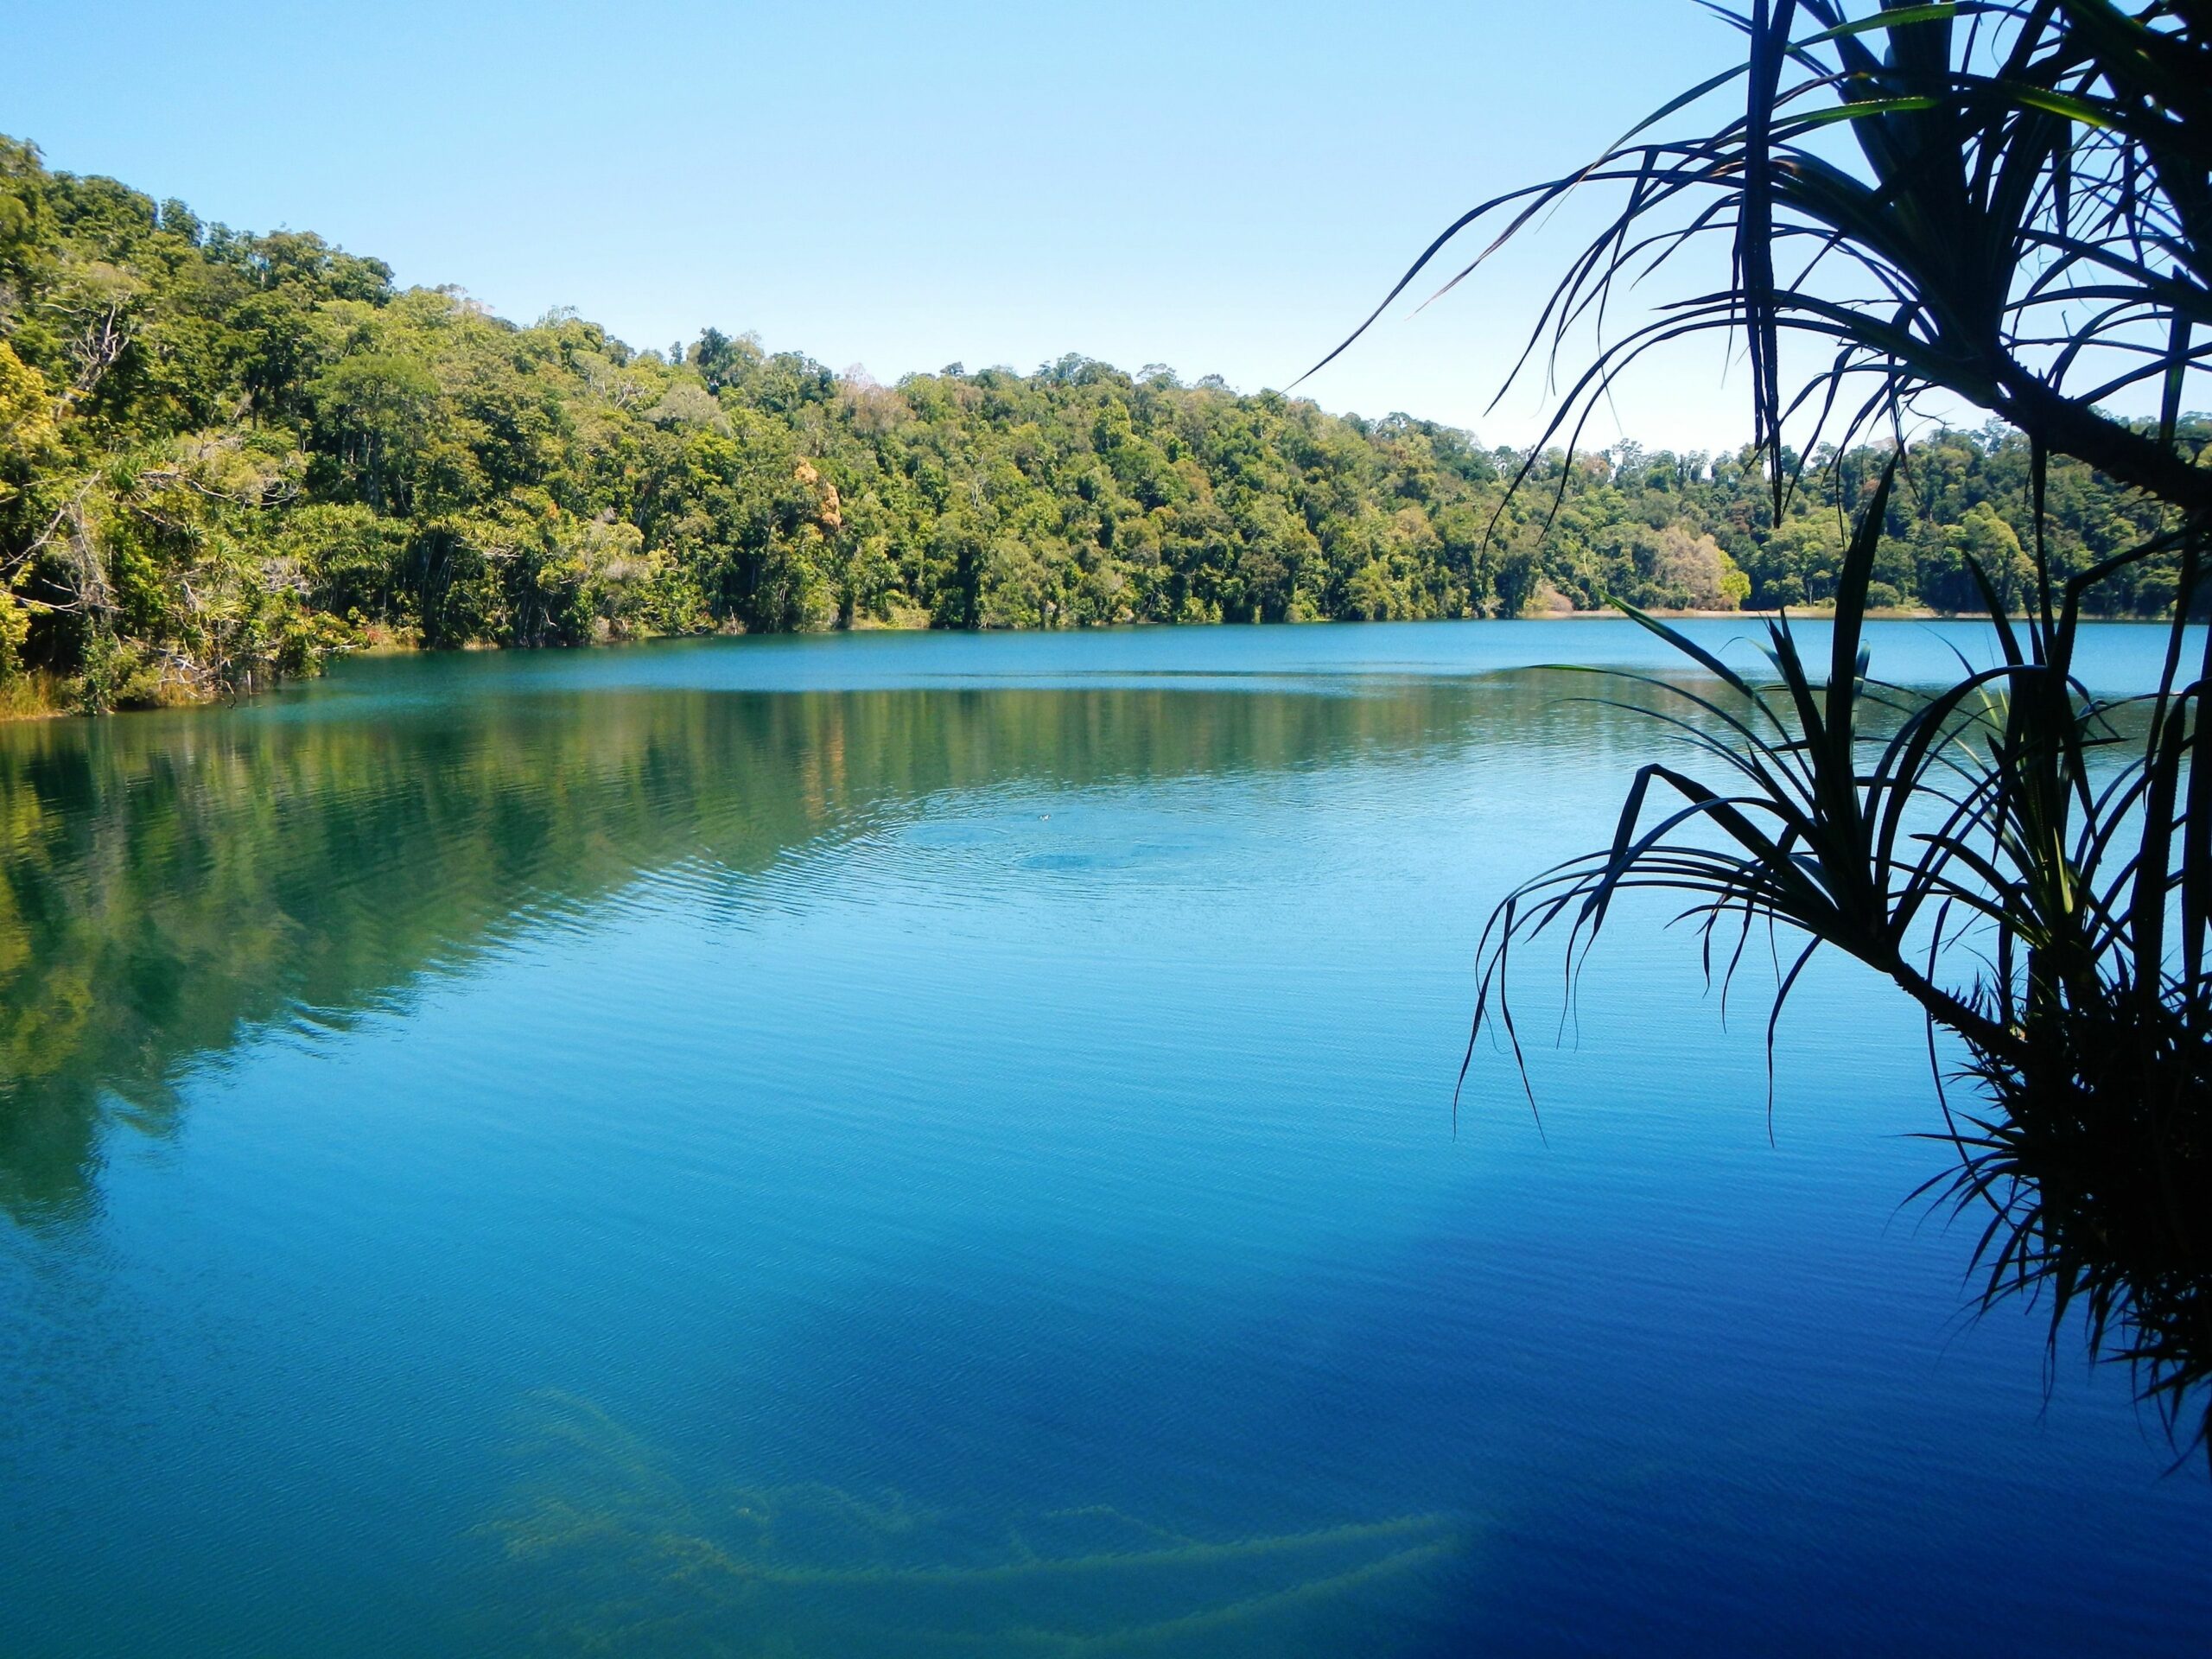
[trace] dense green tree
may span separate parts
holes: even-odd
[[[1337,416],[1274,391],[1241,397],[1211,375],[1189,386],[1157,364],[1135,376],[1072,354],[1030,372],[952,366],[887,385],[712,328],[671,351],[636,351],[566,311],[519,327],[449,289],[396,289],[388,267],[299,232],[247,235],[106,181],[48,171],[29,145],[0,140],[0,708],[183,700],[251,689],[350,642],[556,645],[658,633],[925,624],[956,628],[1522,615],[1625,600],[1665,608],[1817,604],[1834,589],[1843,530],[1881,469],[1873,453],[1808,456],[1803,489],[1778,527],[1755,454],[1654,452],[1628,442],[1600,454],[1487,451],[1466,433],[1408,416]],[[1880,601],[1955,610],[1977,603],[1964,558],[2017,574],[2031,537],[2026,453],[1996,429],[1930,437],[1893,497]],[[2078,569],[2140,538],[2153,513],[2076,462],[2052,464],[2047,549],[2057,569]],[[2171,570],[2129,570],[2098,597],[2108,610],[2154,613],[2171,603]]]

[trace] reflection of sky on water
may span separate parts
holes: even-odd
[[[327,686],[237,712],[0,732],[7,842],[0,965],[9,1084],[0,1121],[0,1298],[21,1317],[0,1332],[0,1648],[13,1652],[581,1651],[886,1651],[918,1624],[988,1653],[1122,1636],[1126,1651],[1317,1653],[1634,1649],[2196,1651],[2212,1612],[2202,1572],[2212,1504],[2144,1438],[2119,1376],[2063,1374],[2046,1411],[2034,1324],[1960,1319],[1965,1239],[1895,1210],[1934,1162],[1917,1029],[1865,976],[1832,967],[1798,994],[1770,1147],[1758,1020],[1723,1032],[1685,938],[1623,926],[1593,959],[1576,1045],[1534,1055],[1548,1147],[1502,1061],[1480,1057],[1455,1138],[1449,1109],[1480,918],[1510,880],[1605,835],[1642,729],[1533,674],[1401,672],[1489,632],[1414,627],[683,646],[554,658],[353,664]],[[1018,676],[1059,650],[1081,664],[1069,689],[974,683],[983,655]],[[1316,653],[1339,653],[1319,696],[1271,684]],[[1494,632],[1620,641],[1612,622]],[[738,689],[828,677],[842,663],[856,690]],[[815,1594],[842,1573],[878,1599]]]

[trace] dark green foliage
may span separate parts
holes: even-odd
[[[388,268],[299,232],[246,236],[105,181],[48,172],[27,145],[0,146],[0,677],[60,684],[85,708],[238,692],[311,664],[322,650],[365,639],[528,646],[697,630],[779,631],[896,623],[960,628],[1510,615],[1628,601],[1658,609],[1823,601],[1834,592],[1841,513],[1856,508],[1879,457],[1822,454],[1778,530],[1755,455],[1492,451],[1430,422],[1331,416],[1308,403],[1067,357],[1029,374],[953,368],[886,386],[709,328],[674,361],[563,313],[522,328],[488,315],[454,289],[394,289]],[[1977,607],[1961,556],[2029,537],[2027,452],[1992,431],[1928,443],[1892,511],[1898,554],[1884,570],[1889,603]],[[2052,468],[2052,556],[2063,570],[2086,566],[2144,533],[2145,509],[2080,466]],[[2094,596],[2108,609],[2160,611],[2172,598],[2170,574],[2121,578]],[[1546,487],[1510,497],[1508,480],[1524,471]]]

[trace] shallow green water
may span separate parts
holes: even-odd
[[[1687,938],[1624,925],[1596,957],[1570,1046],[1536,1055],[1542,1140],[1503,1060],[1479,1055],[1455,1133],[1451,1104],[1481,918],[1510,882],[1602,838],[1648,731],[1535,661],[1664,661],[1624,623],[720,642],[560,656],[377,660],[241,710],[0,729],[0,1654],[1405,1654],[1562,1651],[2203,1652],[2212,1632],[2212,1497],[2133,1410],[2124,1380],[2060,1358],[2046,1404],[2038,1325],[1962,1319],[1965,1237],[1897,1205],[1937,1164],[1918,1028],[1878,985],[1835,967],[1799,992],[1770,1145],[1758,1020],[1724,1031]],[[1878,627],[1877,671],[1936,676],[1971,630]],[[2148,677],[2158,636],[2117,626],[2094,632],[2084,671],[2111,690]]]

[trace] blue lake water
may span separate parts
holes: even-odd
[[[1652,728],[1542,663],[1674,666],[1625,622],[726,640],[565,654],[372,659],[242,709],[0,729],[0,1655],[1414,1655],[1603,1652],[2200,1654],[2212,1649],[2212,1488],[2106,1371],[2017,1307],[1968,1317],[1968,1230],[1902,1200],[1942,1165],[1922,1029],[1898,997],[1845,963],[1816,968],[1783,1020],[1770,1140],[1758,986],[1724,1026],[1689,938],[1645,911],[1615,921],[1557,1046],[1557,998],[1528,960],[1538,1130],[1509,1060],[1480,1050],[1453,1122],[1480,925],[1512,883],[1603,840]],[[1973,627],[1887,623],[1872,632],[1878,674],[1929,679],[1986,644]],[[2148,684],[2164,635],[2118,625],[2090,630],[2082,671],[2106,691]]]

